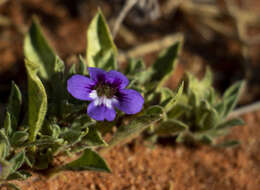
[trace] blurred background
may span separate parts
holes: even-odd
[[[46,35],[60,57],[69,65],[77,61],[76,55],[80,54],[85,55],[86,41],[86,28],[99,7],[102,10],[109,24],[120,54],[119,59],[120,64],[124,64],[128,57],[143,57],[148,64],[152,64],[155,57],[159,51],[180,39],[184,39],[183,51],[180,56],[178,68],[168,83],[170,87],[175,88],[185,71],[189,71],[201,77],[205,70],[206,66],[210,66],[215,74],[215,85],[221,92],[236,80],[243,79],[247,81],[246,90],[239,104],[247,104],[257,101],[260,96],[260,13],[260,0],[254,0],[73,0],[0,0],[0,103],[6,102],[9,93],[12,80],[22,87],[26,85],[26,76],[23,61],[23,38],[30,25],[33,14],[38,17]]]

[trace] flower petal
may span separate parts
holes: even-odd
[[[143,106],[144,100],[141,94],[138,92],[134,90],[130,89],[121,89],[118,94],[117,97],[118,103],[115,104],[116,107],[120,110],[126,113],[127,114],[135,114],[141,111],[141,110]]]
[[[88,67],[88,69],[90,76],[91,79],[96,82],[101,81],[105,81],[105,76],[107,73],[107,72],[101,69],[92,67]]]
[[[113,121],[115,119],[116,113],[114,109],[115,108],[108,109],[110,108],[108,108],[104,105],[98,105],[96,106],[94,102],[94,101],[90,103],[87,110],[88,115],[92,118],[98,121],[104,121],[104,119],[108,120],[109,121]]]
[[[82,100],[88,100],[88,101],[92,100],[92,98],[88,96],[92,90],[90,89],[96,84],[92,80],[87,77],[80,75],[73,75],[72,77],[68,79],[67,84],[67,89],[70,94],[75,98]]]
[[[126,76],[121,73],[114,70],[109,71],[106,75],[106,81],[110,84],[115,87],[119,87],[117,88],[122,89],[124,88],[128,85],[129,81]]]

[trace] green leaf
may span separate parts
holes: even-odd
[[[136,80],[141,84],[144,85],[146,85],[147,88],[147,85],[151,85],[149,83],[151,80],[151,78],[154,72],[151,67],[148,69],[144,70],[140,72],[135,75],[134,75]],[[152,85],[154,84],[152,83],[151,83]],[[156,84],[155,84],[156,86],[158,85]]]
[[[95,123],[96,122],[93,122],[89,116],[84,114],[82,115],[80,115],[74,119],[72,125],[71,125],[73,129],[85,129],[89,127],[91,125]]]
[[[196,106],[199,101],[207,99],[211,94],[212,88],[212,73],[209,68],[208,68],[204,77],[200,82],[194,75],[193,75],[189,73],[186,73],[185,77],[186,77],[185,79],[188,85],[187,86],[187,91],[189,96],[193,96],[195,103]]]
[[[79,58],[79,66],[78,71],[79,69],[78,74],[84,75],[87,75],[88,74],[87,65],[85,62],[84,58],[80,55]]]
[[[236,83],[226,90],[223,97],[226,109],[225,111],[224,118],[226,115],[227,117],[229,113],[233,110],[237,103],[238,99],[240,95],[241,90],[244,84],[244,82],[242,81],[240,81]]]
[[[59,73],[63,73],[65,69],[65,67],[64,62],[60,59],[58,55],[55,55],[55,61],[54,70],[52,72],[54,71],[55,74]]]
[[[211,145],[215,142],[213,140],[210,136],[206,135],[202,135],[199,140],[200,142],[204,144]]]
[[[93,147],[100,146],[107,146],[107,144],[104,140],[101,135],[94,126],[91,126],[87,129],[89,129],[88,134],[86,135],[82,141],[84,141],[84,143],[85,143],[89,146]]]
[[[53,151],[52,148],[48,148],[46,152],[46,150],[43,152],[37,152],[37,156],[35,156],[35,162],[33,168],[40,170],[42,170],[46,169],[50,167],[50,163],[52,163],[53,157],[53,153],[52,155]],[[45,148],[47,148],[46,146]]]
[[[148,115],[144,116],[141,116],[137,117],[131,121],[130,122],[129,124],[120,126],[112,138],[109,142],[109,146],[104,148],[103,151],[107,151],[116,145],[126,143],[130,141],[136,137],[142,132],[153,124],[161,119],[161,116],[159,115]]]
[[[202,130],[206,130],[214,128],[218,125],[219,121],[219,116],[217,112],[214,108],[209,108],[209,109],[204,111],[205,115],[205,120],[204,118],[203,123],[202,126],[203,124]]]
[[[30,147],[37,146],[39,148],[47,148],[51,146],[61,146],[59,145],[64,144],[64,140],[62,139],[56,139],[52,137],[44,136],[46,137],[43,137],[31,143],[28,143],[24,144],[24,147]]]
[[[178,143],[183,143],[187,145],[192,145],[196,142],[194,138],[194,137],[195,136],[190,133],[182,132],[184,133],[181,133],[177,136],[176,141]]]
[[[44,122],[41,132],[41,134],[45,135],[50,136],[55,139],[58,139],[60,135],[61,131],[61,129],[59,125],[55,124],[56,123],[55,121],[51,121],[46,119]]]
[[[187,106],[189,105],[181,104],[178,103],[167,113],[168,117],[168,118],[175,119],[176,119],[182,116],[185,112],[189,112],[191,111],[191,107]]]
[[[51,129],[51,135],[52,137],[57,139],[58,138],[59,138],[61,130],[59,126],[60,125],[54,124],[52,124],[51,127],[50,131]]]
[[[7,112],[6,113],[4,124],[4,128],[6,132],[7,136],[8,136],[12,133],[11,118],[10,114],[11,113]]]
[[[85,132],[83,132],[80,130],[70,129],[69,129],[65,130],[65,131],[61,133],[60,137],[64,139],[64,140],[68,142],[69,145],[73,145],[78,142],[81,141],[82,138],[85,134]]]
[[[245,124],[243,120],[239,118],[234,118],[229,120],[222,122],[224,123],[220,123],[217,127],[217,129],[226,129],[236,126],[240,126]]]
[[[160,85],[164,83],[167,80],[174,70],[177,62],[178,55],[180,51],[181,47],[181,42],[177,42],[177,43],[171,46],[167,49],[162,52],[161,52],[159,56],[155,62],[152,66],[153,73],[151,77],[152,81],[156,81],[160,82]]]
[[[77,73],[76,68],[76,64],[72,64],[68,72],[68,76],[69,76],[73,75]]]
[[[78,159],[71,162],[61,167],[61,170],[73,170],[77,171],[86,170],[96,171],[107,172],[111,172],[110,169],[105,161],[99,154],[94,151],[90,149],[86,149],[82,155]]]
[[[88,66],[91,67],[97,67],[108,70],[117,70],[117,65],[116,61],[117,51],[116,47],[112,39],[112,37],[103,15],[100,10],[97,14],[93,19],[90,24],[87,31],[87,53],[86,51]]]
[[[229,132],[229,131],[225,129],[221,130],[215,129],[210,129],[212,130],[203,131],[202,134],[204,134],[213,138],[221,137],[222,136],[226,136]]]
[[[31,26],[28,33],[26,34],[24,42],[24,52],[26,59],[35,64],[39,67],[39,74],[42,78],[47,79],[47,80],[51,78],[54,73],[59,72],[64,70],[64,65],[60,58],[56,56],[55,52],[53,50],[49,45],[43,34],[43,33],[38,23],[37,19],[34,18]]]
[[[237,146],[241,143],[240,142],[236,140],[229,140],[231,141],[226,141],[222,143],[216,145],[217,147],[224,148],[229,148]]]
[[[8,155],[11,147],[10,146],[9,140],[6,134],[4,129],[1,129],[0,132],[0,159],[5,159]]]
[[[78,62],[71,65],[69,70],[67,74],[67,78],[71,76],[72,75],[76,74],[87,75],[88,73],[87,64],[85,59],[80,55],[78,57]]]
[[[128,62],[127,67],[125,73],[127,75],[137,75],[146,68],[145,67],[145,66],[143,61],[139,59],[136,59],[132,58],[129,60],[129,64]]]
[[[22,100],[22,96],[20,91],[17,85],[13,82],[12,83],[11,94],[10,94],[7,107],[8,112],[10,113],[12,126],[12,130],[16,130],[18,122],[19,122],[19,117],[21,108]],[[10,129],[8,134],[10,134],[12,132]]]
[[[224,94],[223,98],[225,99],[235,95],[238,96],[240,91],[244,84],[244,81],[239,81],[237,82],[227,89]]]
[[[29,138],[30,142],[34,142],[38,133],[41,128],[46,114],[47,108],[47,96],[43,85],[41,81],[38,77],[36,71],[37,73],[37,66],[26,60],[25,63],[28,79],[28,108],[29,112],[28,113],[29,133]]]
[[[210,87],[211,86],[213,81],[213,77],[212,72],[208,66],[207,69],[203,79],[200,81],[201,84],[206,87]],[[210,90],[209,88],[208,90]]]
[[[200,97],[199,93],[194,93],[192,90],[191,93],[189,95],[188,99],[188,103],[191,107],[195,108],[199,106],[201,99],[204,99]]]
[[[131,82],[130,81],[129,88],[132,88],[138,85],[139,84],[143,84],[149,80],[151,76],[152,72],[152,68],[146,69],[144,62],[142,61],[144,60],[136,59],[131,58],[129,61],[129,62],[125,71],[125,74]]]
[[[206,98],[208,102],[212,105],[215,105],[218,99],[217,93],[215,91],[213,87],[210,87],[209,89],[209,93],[207,98]]]
[[[160,135],[170,135],[182,132],[188,129],[188,126],[184,123],[181,121],[173,119],[169,119],[169,120],[159,123],[161,124],[156,128],[155,133],[156,133]]]
[[[20,146],[18,145],[22,146],[28,138],[29,136],[29,135],[27,132],[23,131],[17,131],[15,132],[14,132],[10,139],[10,143],[14,146]]]
[[[222,119],[226,119],[224,118],[223,118],[225,114],[226,108],[225,102],[223,101],[221,101],[221,102],[215,105],[215,108],[216,110],[219,114]]]
[[[169,99],[170,98],[174,97],[174,94],[172,90],[166,87],[162,87],[164,88],[160,88],[160,95],[161,93],[160,101],[161,103],[164,102],[164,101]]]
[[[35,158],[34,153],[30,152],[31,153],[26,154],[25,160],[25,164],[31,168],[33,168],[35,162]]]
[[[153,105],[155,106],[150,106],[150,107],[146,109],[145,114],[148,115],[157,115],[166,116],[165,113],[166,115],[164,108],[163,107],[158,105]]]
[[[11,172],[12,170],[11,164],[8,162],[2,159],[0,159],[1,170],[0,175],[0,181],[7,179],[7,178]]]
[[[30,177],[32,176],[29,172],[25,171],[20,171],[18,172],[19,171],[15,172],[9,175],[7,179],[8,180],[25,180]]]
[[[9,161],[11,165],[12,169],[12,173],[14,172],[21,167],[25,160],[25,154],[24,150],[22,151],[17,154]]]
[[[165,108],[166,112],[170,111],[173,107],[180,99],[183,92],[184,84],[184,82],[182,82],[181,85],[180,85],[175,93],[173,93],[172,97],[171,97],[167,99],[163,102],[162,101],[161,106],[163,106]]]

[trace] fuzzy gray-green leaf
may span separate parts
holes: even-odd
[[[99,154],[94,151],[90,149],[86,149],[83,153],[78,159],[71,162],[60,168],[63,168],[60,170],[72,170],[76,171],[87,170],[96,171],[107,172],[111,172],[106,162],[105,161]]]
[[[107,144],[104,140],[101,135],[94,126],[89,126],[89,130],[87,135],[85,136],[83,140],[85,144],[86,143],[89,146],[95,147],[100,146],[107,146]]]
[[[41,81],[37,75],[37,66],[26,60],[25,63],[28,79],[28,117],[29,131],[30,135],[29,138],[30,142],[36,141],[35,140],[37,135],[42,126],[47,110],[47,97],[44,86],[43,85]]]
[[[6,112],[6,114],[4,122],[4,128],[7,135],[8,137],[12,132],[13,131],[12,128],[11,123],[12,125],[11,120],[11,116],[9,112]]]
[[[242,88],[244,83],[243,81],[240,81],[236,83],[226,90],[223,97],[224,102],[226,107],[225,111],[224,118],[226,115],[227,117],[229,113],[233,110],[236,105]]]
[[[213,140],[210,136],[206,135],[202,135],[199,140],[200,142],[204,144],[211,145],[215,142]]]
[[[184,83],[182,82],[176,91],[176,93],[175,91],[172,95],[172,98],[171,96],[168,102],[167,99],[163,102],[160,104],[165,108],[166,112],[170,111],[178,101],[179,101],[182,94],[183,93]]]
[[[80,141],[82,137],[83,134],[84,133],[79,130],[69,129],[61,133],[60,137],[62,138],[70,144],[74,144]]]
[[[226,119],[225,118],[224,114],[225,116],[226,106],[224,101],[221,101],[221,102],[215,105],[215,108],[216,110],[219,114],[222,119]]]
[[[29,172],[22,170],[24,171],[19,171],[19,172],[17,171],[13,173],[8,176],[7,180],[25,180],[30,177],[32,176]]]
[[[235,140],[228,140],[230,141],[226,141],[222,143],[216,145],[217,147],[224,148],[231,148],[239,145],[241,143],[239,141]]]
[[[23,131],[17,131],[13,133],[10,139],[10,143],[14,146],[22,146],[24,142],[28,139],[29,135],[27,132]]]
[[[167,80],[174,70],[176,65],[181,46],[181,42],[177,42],[177,43],[171,46],[167,49],[162,52],[161,52],[159,56],[155,62],[152,66],[153,73],[151,77],[152,81],[157,81],[161,84],[162,84]]]
[[[187,113],[191,111],[191,107],[187,105],[183,104],[178,104],[178,103],[167,113],[168,117],[168,118],[172,118],[176,119],[183,115],[186,111]]]
[[[203,130],[207,130],[210,129],[215,128],[219,121],[219,116],[217,112],[214,108],[211,108],[207,110],[206,116],[203,122]]]
[[[12,126],[12,130],[15,130],[19,121],[19,117],[21,108],[22,100],[22,96],[20,91],[17,85],[13,82],[12,83],[11,94],[10,94],[8,102],[7,109],[10,114]],[[11,132],[10,130],[9,132]]]
[[[68,72],[68,76],[69,76],[73,75],[77,73],[76,68],[76,64],[75,64],[71,65],[71,66]]]
[[[210,87],[212,85],[213,79],[212,72],[208,66],[207,69],[203,79],[200,81],[201,85],[205,86],[206,87]],[[209,88],[208,90],[210,90]]]
[[[139,134],[152,125],[156,122],[161,119],[161,115],[145,115],[147,116],[142,116],[134,118],[129,124],[120,126],[117,130],[117,131],[109,142],[109,146],[104,149],[105,151],[110,149],[116,145],[119,144],[125,143],[130,141],[134,138],[138,136]]]
[[[127,75],[134,76],[139,74],[139,72],[143,71],[145,68],[145,66],[142,60],[138,59],[131,58],[129,61],[129,64],[128,62],[127,67],[125,73]]]
[[[43,34],[43,33],[38,23],[37,19],[34,18],[28,33],[26,34],[24,42],[24,52],[26,59],[35,64],[39,67],[39,74],[42,78],[46,79],[50,79],[55,72],[64,70],[64,65],[61,61],[57,61],[58,58],[53,50],[49,45]]]
[[[240,126],[245,124],[243,120],[239,118],[232,118],[234,119],[227,120],[217,126],[217,129],[226,129],[236,126]]]
[[[104,17],[100,10],[95,17],[94,17],[89,26],[87,32],[87,53],[86,51],[88,66],[91,67],[97,67],[109,70],[114,69],[112,70],[117,70],[117,65],[115,57],[117,56],[117,50],[112,38],[111,34],[107,25]]]
[[[149,106],[151,107],[147,108],[145,114],[150,115],[161,115],[162,116],[166,114],[164,108],[163,107],[158,105],[153,105],[155,106]]]
[[[7,161],[3,159],[0,159],[1,170],[0,175],[0,181],[7,179],[7,178],[12,171],[12,169],[11,164]]]
[[[160,135],[169,135],[179,133],[184,131],[188,129],[188,126],[186,124],[181,121],[173,119],[169,119],[169,120],[159,123],[161,124],[156,128],[155,132]]]
[[[10,161],[11,166],[12,168],[12,172],[14,172],[21,167],[25,160],[25,154],[24,150],[20,152],[13,157],[12,158]]]
[[[84,75],[87,75],[88,74],[87,65],[83,57],[80,55],[79,58],[79,66],[78,71],[79,69],[78,74]]]
[[[4,129],[1,129],[0,132],[0,159],[4,159],[8,156],[11,146],[10,148],[10,143],[8,138],[6,134]]]
[[[160,96],[161,94],[160,98],[160,102],[162,103],[166,100],[168,100],[168,99],[173,97],[174,95],[173,91],[170,89],[166,87],[162,87],[164,88],[160,88]]]

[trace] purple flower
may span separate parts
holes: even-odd
[[[120,110],[128,114],[135,114],[141,111],[143,106],[144,100],[140,93],[134,90],[130,89],[125,89],[129,82],[128,80],[122,73],[112,70],[108,72],[98,68],[93,68],[89,67],[88,69],[90,76],[90,78],[80,75],[73,75],[67,82],[67,89],[70,94],[74,97],[80,100],[91,101],[91,102],[88,106],[87,112],[90,117],[96,120],[101,121],[105,119],[109,121],[114,121],[116,114],[115,107]]]

